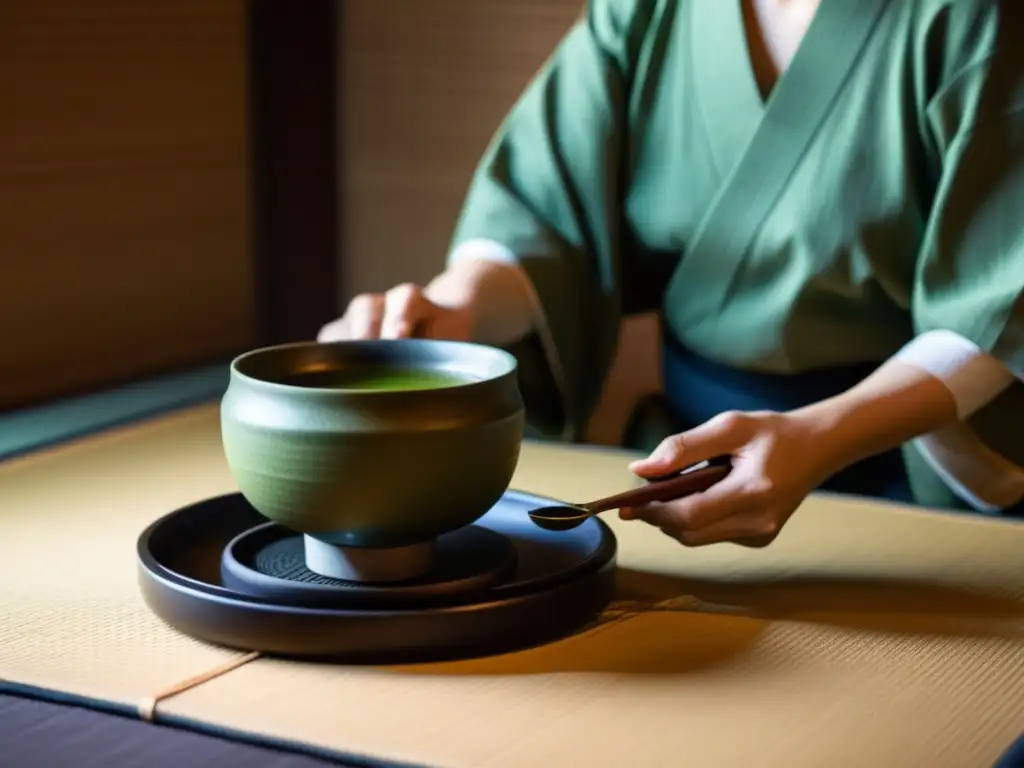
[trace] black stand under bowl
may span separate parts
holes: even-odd
[[[138,539],[138,571],[143,598],[152,611],[171,626],[193,638],[223,646],[282,656],[331,659],[352,662],[413,662],[486,655],[529,647],[570,635],[594,620],[611,600],[615,575],[616,541],[610,529],[595,517],[572,531],[552,532],[540,529],[528,520],[527,511],[554,501],[511,490],[474,525],[438,540],[436,567],[422,579],[387,586],[346,583],[320,577],[305,569],[301,557],[301,537],[266,521],[239,493],[217,497],[170,513],[149,526]]]

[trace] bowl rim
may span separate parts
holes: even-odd
[[[472,388],[490,384],[517,373],[519,365],[516,356],[502,348],[477,342],[440,339],[407,338],[403,339],[378,339],[334,341],[330,342],[303,341],[261,346],[239,354],[230,361],[230,378],[234,381],[241,381],[248,385],[291,394],[373,397],[390,397],[415,395],[424,396],[434,393],[447,392],[462,392]],[[420,389],[392,389],[319,387],[291,384],[261,378],[249,374],[240,369],[241,365],[254,358],[295,349],[308,349],[321,347],[366,346],[382,344],[425,345],[462,349],[472,349],[492,356],[506,365],[500,373],[440,387],[428,387]]]

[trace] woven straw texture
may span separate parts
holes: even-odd
[[[597,626],[572,638],[528,651],[480,660],[408,667],[354,668],[257,659],[160,701],[155,714],[381,758],[445,766],[633,765],[698,766],[988,766],[1024,727],[1024,527],[1017,524],[820,497],[809,500],[773,546],[761,552],[728,546],[686,551],[649,527],[608,518],[620,540],[619,600]],[[136,708],[187,679],[215,670],[238,656],[182,637],[148,613],[136,590],[135,538],[149,522],[172,509],[234,488],[221,453],[216,408],[201,408],[0,466],[0,680]],[[513,485],[558,498],[581,500],[623,489],[632,482],[621,453],[600,449],[528,445]]]

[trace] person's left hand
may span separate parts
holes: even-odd
[[[706,491],[677,500],[621,510],[620,515],[624,520],[639,519],[647,522],[686,546],[699,546],[719,542],[732,542],[749,546],[765,546],[775,539],[782,527],[808,494],[835,470],[829,464],[820,429],[807,420],[791,414],[767,412],[727,412],[692,430],[666,438],[649,457],[631,464],[630,469],[641,477],[655,479],[721,455],[731,455],[733,468],[729,475]]]

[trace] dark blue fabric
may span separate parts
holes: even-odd
[[[876,364],[854,366],[790,375],[747,372],[723,366],[696,355],[673,341],[671,335],[666,332],[662,359],[665,395],[674,418],[676,432],[690,429],[723,412],[732,410],[751,411],[761,410],[780,411],[793,410],[836,395],[856,385],[876,369]],[[862,461],[833,476],[821,486],[821,490],[906,502],[913,501],[901,452],[897,449]]]
[[[1000,757],[993,768],[1024,768],[1024,734]]]
[[[238,742],[233,740],[173,729],[87,709],[0,694],[0,766],[7,768],[126,768],[133,766],[154,768],[329,768],[347,764]]]
[[[369,768],[417,768],[411,764],[388,761],[360,755],[342,755],[299,743],[285,743],[259,735],[231,731],[202,723],[175,719],[174,726],[146,723],[134,718],[134,710],[52,691],[37,691],[38,699],[29,688],[21,695],[12,695],[0,688],[0,767],[5,768],[153,768]]]

